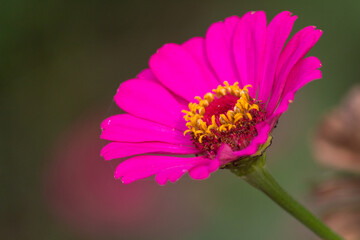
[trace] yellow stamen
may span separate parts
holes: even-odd
[[[236,123],[237,122],[243,118],[243,114],[241,113],[237,113],[235,116],[234,122]]]
[[[252,120],[252,117],[250,113],[245,114],[247,115],[250,120]]]
[[[191,130],[185,130],[184,132],[184,136],[189,132],[191,132]]]
[[[227,112],[227,116],[230,122],[233,122],[233,116],[234,112],[230,110]]]
[[[214,133],[217,131],[219,132],[226,131],[236,128],[236,126],[240,124],[245,115],[250,120],[254,119],[250,112],[252,110],[259,111],[259,106],[255,104],[252,98],[250,97],[248,89],[252,87],[251,85],[247,85],[240,89],[238,81],[231,85],[225,80],[222,87],[222,85],[217,86],[217,88],[212,90],[213,93],[210,92],[205,94],[203,98],[196,96],[195,98],[199,103],[189,103],[188,106],[189,110],[181,110],[185,114],[183,118],[187,121],[186,126],[189,128],[183,134],[191,133],[198,138],[199,143],[202,143],[204,136],[218,138]],[[215,115],[211,116],[211,124],[207,124],[204,119],[204,115],[208,106],[217,98],[220,98],[226,95],[231,95],[237,97],[238,99],[233,109],[232,109],[218,116],[217,120]]]

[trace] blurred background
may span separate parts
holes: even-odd
[[[100,129],[99,124],[104,118],[120,112],[112,99],[121,82],[133,77],[147,66],[148,58],[166,42],[181,43],[194,36],[203,36],[210,24],[232,15],[242,15],[249,10],[265,10],[270,21],[279,11],[288,10],[299,16],[292,33],[308,25],[316,25],[325,33],[310,54],[319,57],[323,63],[323,79],[312,83],[301,90],[289,110],[281,119],[275,132],[273,144],[268,154],[268,167],[275,177],[289,192],[316,213],[317,209],[308,198],[309,189],[323,174],[324,170],[315,162],[311,153],[311,138],[322,116],[337,104],[350,87],[359,81],[360,20],[359,16],[360,2],[349,0],[337,1],[333,0],[323,1],[306,0],[300,1],[239,0],[181,1],[107,1],[55,0],[51,1],[14,0],[0,2],[0,99],[1,112],[0,223],[0,239],[145,239],[277,239],[310,239],[314,236],[301,225],[267,198],[227,171],[218,171],[205,181],[194,181],[185,176],[178,182],[161,188],[150,178],[126,186],[113,179],[113,173],[118,161],[106,162],[99,157],[99,151],[105,143],[99,140]]]

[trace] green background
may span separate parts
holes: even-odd
[[[53,211],[47,200],[45,188],[47,165],[51,164],[54,147],[59,138],[75,122],[94,112],[100,112],[99,120],[118,112],[112,98],[120,83],[135,76],[140,70],[146,67],[149,57],[163,44],[169,42],[181,43],[194,36],[203,36],[210,24],[232,15],[242,15],[249,10],[265,10],[269,20],[282,10],[289,10],[299,17],[291,34],[308,25],[315,25],[325,32],[310,54],[319,57],[323,64],[323,79],[310,84],[299,92],[289,110],[281,119],[275,132],[273,144],[268,154],[268,166],[275,177],[287,190],[313,210],[307,196],[310,185],[320,177],[322,169],[316,165],[311,155],[311,137],[321,117],[335,105],[353,84],[359,82],[360,2],[347,0],[339,1],[316,1],[312,0],[292,1],[232,1],[228,0],[196,1],[53,1],[14,0],[0,2],[0,106],[1,112],[0,223],[0,238],[5,239],[244,239],[309,239],[313,237],[308,231],[264,196],[226,171],[218,171],[205,181],[192,181],[187,175],[177,183],[167,185],[161,189],[162,195],[157,197],[162,202],[175,202],[172,206],[176,208],[176,194],[186,195],[187,203],[181,205],[184,212],[191,212],[194,203],[198,213],[196,224],[181,225],[191,220],[192,216],[175,214],[161,215],[165,220],[159,221],[157,213],[165,210],[160,204],[146,223],[133,221],[136,230],[126,231],[120,225],[110,234],[108,229],[96,234],[84,230],[80,230]],[[158,227],[156,231],[141,231],[148,223]],[[166,219],[178,219],[162,226]],[[109,170],[109,176],[113,174],[116,163]],[[120,182],[116,182],[118,188],[124,187]],[[153,179],[143,180],[149,185]]]

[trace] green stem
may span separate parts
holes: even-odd
[[[240,174],[236,171],[233,172],[244,179],[253,186],[258,189],[262,191],[281,207],[301,222],[316,234],[320,237],[325,240],[341,240],[343,239],[326,226],[326,225],[311,213],[303,206],[288,194],[276,181],[266,169],[263,164],[256,164],[256,163],[251,166],[251,170],[244,174]]]

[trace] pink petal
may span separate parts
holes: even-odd
[[[151,70],[152,69],[147,68],[149,69],[145,69],[138,74],[136,78],[139,79],[144,80],[157,81],[156,77]]]
[[[281,53],[276,72],[276,76],[275,81],[273,86],[272,95],[269,102],[267,109],[268,115],[271,115],[277,106],[279,102],[288,77],[293,67],[297,64],[299,60],[303,58],[319,39],[322,34],[322,30],[318,30],[313,26],[309,26],[298,32],[289,42]]]
[[[232,49],[232,41],[234,34],[235,28],[238,23],[240,18],[236,16],[228,17],[224,22],[218,22],[211,25],[207,31],[205,40],[206,46],[206,50],[209,61],[221,82],[227,81],[231,84],[239,80],[237,73],[235,64],[231,49]]]
[[[226,37],[229,44],[232,44],[233,36],[235,30],[241,18],[235,15],[236,16],[231,16],[227,18],[223,21],[224,26],[226,30],[227,35]]]
[[[205,42],[204,38],[200,37],[194,37],[182,44],[182,47],[187,51],[196,59],[200,66],[202,70],[203,74],[205,78],[213,88],[216,88],[219,84],[223,83],[218,79],[207,58],[205,48]]]
[[[273,114],[270,118],[273,123],[277,121],[277,120],[281,115],[283,113],[287,110],[289,105],[294,99],[295,93],[301,88],[308,83],[314,80],[322,78],[321,70],[317,70],[322,66],[320,60],[315,57],[308,57],[301,60],[293,69],[289,76],[288,80],[284,89],[284,96],[281,101],[281,102]]]
[[[163,84],[173,92],[189,101],[194,101],[194,96],[201,96],[212,89],[213,86],[206,79],[197,60],[188,52],[182,47],[176,44],[166,44],[155,53],[151,58],[149,62],[150,68],[161,83]]]
[[[221,164],[225,164],[237,159],[239,158],[235,155],[234,156],[234,152],[228,144],[224,143],[219,149],[217,154],[217,158],[220,160]]]
[[[132,116],[128,114],[122,114],[120,115],[116,115],[105,119],[101,125],[102,130],[101,138],[106,140],[124,142],[133,142],[156,141],[177,144],[192,145],[189,135],[184,136],[182,131],[149,121]]]
[[[216,159],[214,159],[209,165],[199,166],[192,168],[189,172],[190,177],[196,180],[200,180],[208,178],[212,172],[216,171],[219,167],[220,166],[220,162]]]
[[[317,70],[322,67],[321,61],[317,58],[312,56],[303,59],[298,62],[298,63],[293,69],[290,74],[285,86],[283,93],[284,97],[287,93],[291,92],[296,91],[302,87],[309,82],[314,80],[317,79],[321,78],[321,74],[320,70]]]
[[[109,160],[113,159],[120,158],[147,153],[159,153],[180,154],[194,154],[199,153],[199,150],[194,147],[194,145],[173,144],[158,142],[129,143],[125,142],[111,142],[104,147],[101,151],[101,155],[105,160]]]
[[[163,124],[167,126],[183,130],[187,129],[184,122],[182,110],[188,107],[179,103],[171,93],[158,83],[152,81],[137,79],[132,79],[121,84],[114,99],[120,108],[129,113],[135,116]]]
[[[164,185],[169,181],[173,183],[174,183],[180,179],[186,172],[185,172],[180,169],[176,168],[172,170],[169,169],[169,170],[158,173],[155,177],[156,182],[161,185],[163,186]]]
[[[230,162],[244,156],[249,156],[255,154],[258,150],[260,146],[261,145],[265,143],[268,139],[271,129],[270,125],[266,122],[262,122],[264,123],[259,123],[256,127],[258,132],[258,136],[254,137],[249,146],[242,150],[233,152],[229,146],[225,144],[222,147],[219,151],[217,156],[219,159],[222,165]]]
[[[243,85],[249,84],[253,87],[249,89],[249,92],[252,97],[256,97],[257,92],[262,75],[263,63],[263,53],[265,48],[266,38],[266,25],[267,27],[266,17],[265,13],[261,11],[251,12],[245,14],[240,20],[236,29],[233,41],[233,52],[239,76]]]
[[[126,184],[144,178],[154,175],[157,175],[156,180],[159,184],[164,185],[169,179],[173,182],[177,181],[181,176],[195,167],[204,166],[209,166],[209,171],[214,171],[218,168],[218,164],[216,164],[216,160],[213,160],[203,157],[184,158],[164,156],[139,156],[126,160],[119,164],[115,172],[115,178],[121,178],[122,182]],[[216,169],[213,165],[217,165]]]
[[[219,167],[219,161],[216,159],[210,161],[209,164],[201,165],[195,167],[189,170],[189,173],[190,177],[196,180],[200,180],[208,178],[212,172],[216,171]],[[180,169],[176,169],[174,170],[170,170],[162,172],[156,175],[156,181],[161,185],[167,184],[166,183],[168,179],[171,182],[175,182],[184,174],[183,171],[179,170]]]
[[[285,11],[276,16],[269,24],[266,31],[266,44],[263,61],[264,61],[264,68],[260,83],[258,99],[262,100],[265,103],[267,103],[270,96],[273,85],[275,75],[275,71],[281,51],[290,33],[294,23],[297,18],[296,16],[292,16],[292,13]]]

